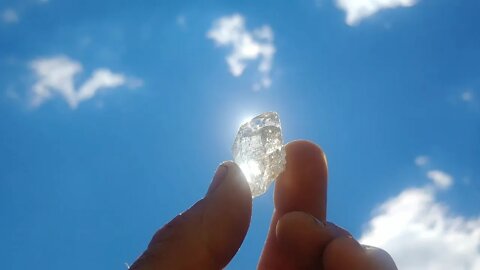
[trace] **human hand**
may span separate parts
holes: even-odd
[[[312,269],[335,270],[397,270],[394,262],[386,252],[377,248],[361,246],[348,232],[326,221],[327,165],[323,152],[315,145],[306,141],[296,141],[286,145],[287,163],[285,171],[278,177],[275,186],[274,200],[275,208],[266,243],[258,264],[258,269]],[[238,166],[232,162],[225,162],[218,168],[205,197],[157,231],[144,253],[129,269],[134,270],[179,269],[221,269],[227,265],[239,248],[247,232],[250,221],[252,205],[251,193],[247,183]]]

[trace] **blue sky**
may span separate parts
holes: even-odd
[[[330,174],[329,181],[328,219],[349,230],[364,243],[379,245],[390,251],[402,269],[478,269],[480,262],[480,33],[479,1],[417,0],[386,0],[379,4],[373,0],[267,1],[112,1],[6,0],[0,4],[0,247],[2,269],[122,269],[139,255],[156,229],[202,197],[206,191],[215,168],[221,161],[231,159],[230,149],[237,129],[244,118],[266,111],[277,111],[281,116],[285,140],[308,139],[320,144],[328,156]],[[271,191],[255,200],[251,227],[244,244],[228,269],[251,269],[255,267],[267,232],[273,206]],[[446,247],[441,254],[434,246]]]

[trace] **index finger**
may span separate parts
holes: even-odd
[[[279,177],[275,185],[274,201],[276,213],[281,216],[286,213],[294,211],[302,211],[310,214],[322,222],[326,222],[327,177],[328,173],[326,157],[324,153],[320,147],[313,143],[308,141],[295,141],[286,145],[286,152],[287,164],[285,170]]]
[[[232,162],[224,162],[217,170],[206,196],[195,204],[189,209],[172,220],[156,233],[145,251],[129,269],[134,270],[173,269],[223,269],[239,249],[247,232],[250,223],[252,203],[251,193],[245,178],[238,166]]]
[[[306,212],[321,221],[326,222],[327,177],[328,172],[326,158],[322,150],[316,145],[308,141],[295,141],[285,145],[286,155],[286,167],[284,171],[278,178],[275,185],[274,201],[275,207],[270,228],[262,255],[259,264],[259,269],[291,269],[295,264],[289,256],[281,247],[277,241],[276,236],[276,225],[279,219],[286,213],[294,211]]]

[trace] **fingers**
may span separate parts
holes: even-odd
[[[326,157],[322,150],[316,145],[307,141],[295,141],[286,145],[286,166],[285,170],[278,178],[275,185],[275,194],[274,199],[276,212],[281,216],[285,213],[293,211],[301,211],[309,213],[319,220],[324,222],[326,221],[327,175],[328,171]]]
[[[290,258],[290,264],[288,269],[312,269],[335,270],[395,270],[397,269],[391,257],[384,251],[375,247],[365,246],[361,246],[348,232],[343,229],[338,227],[331,223],[322,223],[312,216],[303,212],[290,212],[281,217],[277,223],[276,232],[276,238],[279,245]]]
[[[247,183],[238,166],[232,162],[226,162],[219,167],[206,196],[185,212],[174,219],[156,233],[150,243],[147,249],[137,261],[131,266],[131,270],[176,269],[220,269],[226,266],[237,251],[244,239],[250,222],[252,204],[251,193]]]
[[[328,244],[323,254],[323,258],[324,270],[342,270],[346,269],[353,270],[397,270],[395,264],[389,254],[380,249],[372,247],[363,247],[354,239],[350,237],[339,237]]]
[[[390,255],[381,249],[369,246],[361,246],[348,232],[343,229],[338,227],[331,223],[324,223],[319,221],[309,214],[302,212],[290,212],[281,217],[277,223],[276,234],[277,242],[282,248],[292,258],[291,263],[288,268],[284,267],[283,269],[299,269],[350,270],[395,270],[397,269]]]
[[[278,178],[275,185],[275,193],[274,197],[275,205],[275,209],[266,243],[259,264],[259,269],[294,269],[295,261],[286,251],[282,249],[276,238],[276,228],[279,218],[286,213],[294,211],[300,211],[305,212],[313,216],[324,223],[326,219],[327,166],[326,158],[322,150],[316,145],[307,141],[295,141],[286,145],[286,166],[285,170]]]
[[[259,264],[259,269],[293,269],[356,270],[396,270],[395,264],[387,253],[378,249],[364,248],[353,239],[348,232],[330,223],[326,223],[327,162],[325,156],[319,147],[309,142],[303,141],[290,142],[286,147],[287,161],[286,169],[276,181],[275,190],[275,209],[266,243]]]
[[[373,269],[397,270],[397,268],[392,257],[385,251],[381,249],[375,247],[364,245],[361,246],[363,247],[367,257],[369,257],[375,267],[377,267]]]
[[[323,263],[321,256],[326,246],[334,239],[341,236],[348,236],[347,232],[330,223],[322,223],[312,216],[303,212],[290,212],[281,217],[278,222],[276,228],[276,238],[279,245],[284,251],[290,255],[293,269],[321,269]]]

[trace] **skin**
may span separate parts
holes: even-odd
[[[266,242],[257,268],[262,270],[273,269],[277,270],[290,269],[353,270],[393,270],[397,269],[390,255],[381,249],[360,245],[346,230],[326,221],[327,181],[327,162],[323,151],[316,145],[307,141],[295,141],[286,145],[287,163],[285,170],[278,178],[275,185],[274,202],[275,208]],[[179,269],[222,269],[228,264],[240,247],[248,230],[252,208],[252,201],[249,187],[239,167],[234,162],[226,162],[219,166],[205,197],[156,232],[146,250],[129,269],[134,270]]]

